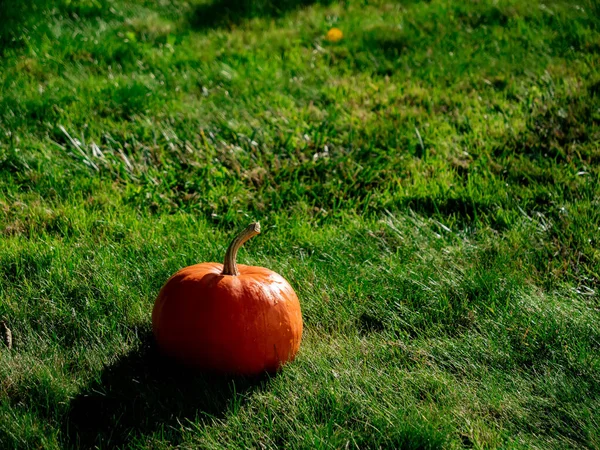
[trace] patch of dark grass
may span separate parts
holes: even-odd
[[[284,0],[280,1],[266,0],[214,0],[214,1],[197,6],[190,16],[189,21],[190,25],[195,29],[199,29],[219,27],[236,25],[245,20],[254,18],[275,17],[279,17],[293,10],[309,6],[315,4],[327,4],[332,2],[329,0]]]
[[[90,384],[71,401],[62,426],[62,441],[66,448],[90,448],[96,446],[121,447],[148,433],[161,429],[174,428],[190,420],[209,423],[214,420],[222,419],[233,403],[239,402],[256,389],[264,389],[268,384],[268,378],[238,378],[196,373],[192,368],[182,367],[160,355],[150,333],[145,333],[139,346],[106,367],[98,379]],[[177,439],[172,436],[171,445],[178,445]]]
[[[596,152],[587,155],[581,152],[581,146],[597,140],[600,136],[600,117],[596,117],[592,103],[580,99],[568,98],[560,102],[540,105],[540,110],[529,119],[527,132],[523,136],[519,136],[518,140],[523,151],[531,157],[540,158],[550,158],[557,163],[571,162],[575,157],[585,164],[595,164],[600,156]],[[579,150],[576,154],[575,149]]]

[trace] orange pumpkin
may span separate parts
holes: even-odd
[[[159,348],[166,354],[185,364],[214,372],[250,375],[266,371],[273,372],[286,362],[293,360],[300,347],[303,325],[299,301],[293,289],[283,277],[266,268],[235,264],[237,253],[245,241],[260,233],[260,225],[254,222],[235,238],[227,250],[224,264],[204,263],[183,268],[173,275],[162,288],[156,300],[152,314],[153,332]]]

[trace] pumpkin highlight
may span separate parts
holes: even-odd
[[[260,224],[253,223],[237,236],[228,248],[224,264],[204,263],[183,268],[173,275],[162,288],[156,300],[152,314],[153,331],[159,350],[182,363],[212,372],[248,375],[277,371],[285,362],[293,360],[300,347],[303,325],[299,301],[293,289],[283,277],[266,268],[235,264],[237,253],[242,244],[260,232]]]

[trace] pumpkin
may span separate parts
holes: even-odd
[[[152,312],[153,333],[159,349],[165,354],[186,365],[213,372],[247,375],[276,371],[285,363],[294,359],[301,342],[303,323],[298,298],[291,286],[282,276],[266,268],[235,264],[238,251],[247,240],[260,233],[260,225],[254,222],[238,235],[227,249],[224,264],[214,263],[202,263],[183,268],[173,275],[160,290]]]

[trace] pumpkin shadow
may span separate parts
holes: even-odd
[[[63,423],[62,434],[65,448],[117,448],[156,432],[162,432],[161,439],[178,440],[181,428],[191,421],[195,424],[209,423],[214,418],[223,418],[230,407],[239,407],[248,393],[265,387],[269,380],[268,375],[252,378],[214,375],[201,373],[179,365],[159,354],[149,332],[139,347],[105,369],[100,379],[92,383],[81,393],[71,401],[69,411]]]

